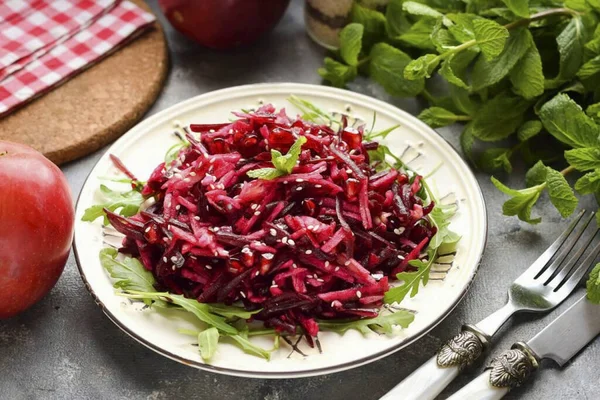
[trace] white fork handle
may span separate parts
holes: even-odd
[[[437,363],[436,355],[426,362],[379,400],[433,400],[459,373],[459,368],[456,366],[444,368],[439,367]]]
[[[510,390],[506,387],[502,388],[495,387],[490,384],[490,378],[491,370],[489,369],[483,373],[446,400],[499,400]]]

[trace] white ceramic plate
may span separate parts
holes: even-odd
[[[133,338],[157,352],[184,364],[224,374],[265,378],[303,377],[335,372],[363,365],[388,355],[417,340],[447,316],[465,294],[476,273],[486,242],[486,215],[483,197],[473,174],[454,149],[434,131],[411,115],[381,101],[348,91],[313,85],[293,84],[262,84],[236,87],[204,94],[173,106],[143,121],[115,142],[92,170],[80,194],[76,211],[75,252],[81,275],[88,289],[110,319]],[[342,336],[332,332],[323,332],[319,334],[324,353],[301,347],[309,356],[303,357],[296,353],[289,357],[290,349],[285,345],[268,361],[244,353],[232,344],[221,344],[210,364],[203,362],[192,337],[178,333],[178,328],[198,329],[185,313],[174,310],[163,312],[150,309],[142,310],[138,303],[133,304],[116,295],[109,279],[99,262],[98,253],[104,247],[101,220],[94,223],[80,222],[84,210],[98,201],[98,186],[105,182],[98,178],[115,174],[116,170],[109,159],[109,154],[115,154],[141,179],[146,179],[157,164],[163,160],[165,152],[177,140],[172,133],[176,124],[203,123],[228,121],[232,110],[255,107],[261,102],[271,102],[277,107],[285,107],[292,116],[297,112],[286,100],[292,93],[328,111],[341,111],[363,119],[370,125],[374,111],[377,115],[375,129],[380,130],[396,124],[402,125],[384,141],[412,167],[422,174],[435,171],[429,179],[438,195],[446,201],[458,201],[459,210],[450,227],[462,236],[452,267],[438,266],[427,286],[421,288],[417,296],[403,301],[401,306],[417,311],[415,322],[395,336],[375,335],[364,337],[357,331],[348,331]],[[260,345],[270,349],[273,340],[265,338],[252,338]]]

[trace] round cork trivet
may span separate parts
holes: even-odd
[[[7,140],[26,144],[36,149],[58,165],[86,155],[113,141],[134,125],[156,100],[166,78],[168,66],[167,44],[160,24],[155,23],[153,27],[124,47],[61,85],[14,112],[0,119],[0,140]],[[149,7],[141,0],[131,0],[149,12]]]

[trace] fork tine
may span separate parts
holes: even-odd
[[[554,292],[563,296],[567,296],[579,283],[584,276],[593,264],[600,253],[600,242],[594,248],[590,254],[577,266],[571,276],[563,280],[557,287]]]
[[[581,210],[566,229],[561,234],[527,269],[520,277],[531,276],[532,279],[541,273],[548,262],[556,253],[567,238],[572,232],[582,218],[586,211],[587,210]]]
[[[569,254],[592,220],[594,216],[593,211],[577,228],[576,230],[572,229],[566,240],[563,240],[563,246],[561,246],[559,251],[552,263],[546,268],[542,267],[534,278],[535,280],[540,279],[544,282],[547,282],[551,278],[561,265]],[[580,222],[578,218],[576,222]],[[569,229],[574,224],[572,223]],[[558,238],[561,239],[562,235]]]
[[[569,259],[560,266],[553,275],[552,275],[544,281],[544,285],[547,285],[554,288],[558,287],[568,274],[570,273],[574,266],[588,249],[595,238],[599,230],[597,228],[596,231],[586,240],[585,244],[578,249],[574,254],[570,255]]]

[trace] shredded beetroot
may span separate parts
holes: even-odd
[[[367,150],[377,149],[377,143],[363,141],[363,129],[343,125],[339,130],[302,120],[289,118],[283,109],[277,113],[273,106],[267,105],[252,113],[234,113],[240,118],[232,123],[195,125],[187,135],[190,146],[181,150],[177,158],[170,165],[160,164],[151,175],[141,193],[154,198],[156,203],[129,219],[106,210],[111,225],[126,236],[121,251],[137,257],[155,276],[160,290],[166,290],[205,302],[242,303],[249,310],[262,309],[254,318],[279,331],[295,332],[300,328],[310,340],[319,330],[317,319],[368,318],[376,316],[389,287],[388,278],[394,279],[396,273],[411,269],[410,259],[422,258],[427,243],[436,232],[426,215],[434,208],[432,203],[425,205],[418,195],[421,189],[421,177],[390,169],[379,172],[370,164]],[[284,155],[300,135],[307,139],[292,173],[269,180],[248,178],[247,171],[272,167],[270,149],[276,149]]]

